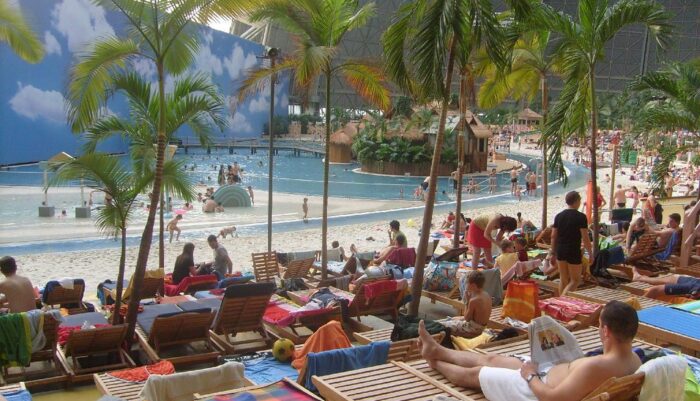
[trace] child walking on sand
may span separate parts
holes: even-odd
[[[485,276],[479,271],[472,271],[467,278],[467,288],[463,298],[468,299],[464,315],[464,319],[452,319],[442,323],[451,329],[451,334],[467,338],[474,338],[481,334],[488,323],[492,308],[492,302],[491,297],[483,288],[485,281]]]
[[[173,235],[176,230],[177,232],[176,241],[179,241],[179,237],[181,233],[181,230],[177,225],[180,220],[182,220],[183,216],[181,214],[177,214],[167,225],[167,231],[168,229],[170,235],[169,242],[172,243]]]
[[[303,221],[304,223],[308,223],[308,198],[304,198],[303,201],[302,209],[303,211]]]

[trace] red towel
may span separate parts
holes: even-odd
[[[58,343],[62,346],[66,344],[68,340],[70,333],[74,331],[81,330],[81,326],[64,326],[58,328]],[[95,327],[96,328],[111,326],[109,324],[96,324]]]
[[[189,286],[196,284],[209,283],[215,284],[218,282],[216,275],[211,274],[209,275],[193,276],[185,277],[178,285],[170,284],[164,284],[165,291],[165,295],[169,296],[173,296],[177,295],[181,293],[187,292]]]
[[[380,281],[372,282],[363,285],[365,297],[369,299],[374,298],[383,294],[395,291],[397,290],[397,284],[396,280],[382,280]]]
[[[286,318],[290,315],[290,311],[280,307],[276,304],[270,303],[267,307],[265,311],[263,319],[267,322],[275,324],[274,323],[282,320]]]
[[[166,375],[171,374],[175,372],[173,364],[169,361],[163,360],[156,363],[139,367],[120,370],[117,371],[107,372],[108,375],[133,383],[138,383],[145,382],[151,374]]]
[[[399,248],[392,251],[386,259],[387,263],[393,264],[399,266],[406,268],[415,265],[416,255],[415,248]]]
[[[539,308],[548,315],[560,321],[568,322],[572,320],[579,314],[593,314],[601,305],[589,303],[585,301],[568,297],[553,297],[555,298],[550,298],[539,300]]]

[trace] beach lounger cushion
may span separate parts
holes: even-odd
[[[645,324],[659,328],[698,340],[700,340],[700,315],[677,309],[666,306],[656,306],[638,311],[639,322]]]
[[[177,305],[182,311],[191,312],[205,312],[218,311],[221,305],[221,298],[204,298],[193,301],[187,301],[178,303]]]
[[[274,293],[276,287],[275,283],[269,282],[259,283],[241,284],[229,286],[226,290],[224,296],[226,298],[245,298],[255,296],[262,296]]]
[[[153,323],[157,317],[170,315],[183,312],[176,304],[159,304],[157,305],[150,305],[144,306],[144,310],[138,314],[137,319],[139,326],[143,329],[146,334],[150,333]]]
[[[96,312],[87,312],[78,314],[64,316],[62,321],[59,327],[71,327],[82,326],[86,322],[90,325],[105,325],[110,324],[106,318],[102,313]]]

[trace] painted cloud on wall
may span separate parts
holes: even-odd
[[[65,99],[61,93],[53,90],[43,91],[31,85],[24,85],[18,81],[18,90],[14,96],[10,99],[9,103],[13,111],[20,115],[32,120],[43,119],[55,123],[65,123],[66,119],[65,110]]]
[[[107,20],[105,8],[95,5],[91,0],[64,0],[53,8],[51,13],[52,21],[52,26],[66,38],[68,43],[68,49],[73,53],[84,50],[86,45],[98,38],[116,34],[113,28]]]

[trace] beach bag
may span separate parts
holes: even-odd
[[[455,287],[456,274],[459,264],[455,262],[440,262],[432,260],[425,272],[423,289],[430,291],[448,291]]]
[[[511,280],[508,285],[504,299],[502,313],[502,318],[509,317],[521,321],[528,324],[532,319],[539,316],[539,308],[538,285],[532,280]]]

